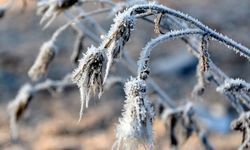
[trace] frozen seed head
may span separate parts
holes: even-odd
[[[126,13],[121,13],[123,14],[118,14],[116,18],[114,20],[115,23],[112,26],[108,34],[104,39],[104,41],[101,46],[102,47],[107,50],[107,55],[108,59],[105,76],[104,78],[104,82],[106,81],[109,71],[114,60],[121,57],[124,46],[129,39],[130,38],[131,30],[135,29],[134,28],[135,22],[135,17],[130,15]]]
[[[47,74],[48,67],[49,65],[52,61],[57,51],[58,50],[53,41],[49,41],[49,42],[44,43],[40,49],[40,51],[34,63],[28,72],[29,77],[33,80],[38,80]]]
[[[16,124],[18,120],[22,117],[27,108],[32,97],[32,86],[29,84],[25,84],[19,91],[15,99],[8,104],[8,111],[10,118],[10,123],[11,135],[13,139],[16,139],[18,135],[17,126]]]
[[[45,22],[47,22],[44,28],[48,27],[58,15],[66,9],[70,8],[72,6],[79,1],[77,0],[48,0],[46,1],[42,1],[38,2],[38,9],[37,13],[40,15],[43,15],[41,20],[40,23],[43,24]]]
[[[224,83],[225,84],[220,85],[216,90],[221,93],[226,93],[231,92],[235,93],[242,92],[250,92],[250,84],[241,79],[226,79]]]
[[[125,89],[126,98],[124,106],[124,110],[122,114],[122,118],[119,119],[119,123],[116,128],[116,141],[113,146],[113,149],[127,149],[132,150],[136,149],[140,146],[144,146],[147,149],[152,149],[153,147],[153,139],[152,122],[154,118],[154,111],[152,106],[146,95],[146,84],[144,80],[137,79],[133,78],[131,78],[125,85],[124,91]]]
[[[83,109],[85,103],[87,109],[89,101],[89,100],[91,96],[96,94],[97,92],[99,97],[100,97],[103,91],[103,80],[102,69],[104,64],[105,58],[103,54],[102,50],[97,49],[93,46],[88,49],[86,53],[80,61],[78,66],[74,72],[73,71],[72,78],[73,82],[78,85],[80,91],[81,99],[81,105],[80,116],[79,121],[80,121],[83,113]]]

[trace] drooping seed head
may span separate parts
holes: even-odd
[[[149,149],[153,147],[153,138],[152,123],[154,116],[154,112],[151,104],[146,95],[146,86],[145,81],[138,79],[133,78],[125,84],[125,88],[124,88],[126,96],[126,98],[124,106],[124,111],[122,114],[122,118],[119,119],[119,124],[117,125],[116,132],[116,141],[114,145],[113,146],[114,149],[137,149],[140,145],[149,148]]]
[[[40,49],[40,51],[34,63],[28,72],[29,77],[33,80],[37,80],[46,75],[48,68],[49,65],[52,61],[57,51],[57,45],[56,47],[53,41],[49,41],[49,42],[44,43]]]
[[[25,84],[19,91],[17,95],[14,100],[9,103],[8,106],[8,111],[10,119],[10,121],[11,135],[13,139],[16,139],[18,135],[17,126],[17,122],[23,115],[27,108],[32,97],[32,86],[29,84]]]
[[[92,47],[88,49],[87,53],[84,56],[80,61],[78,66],[74,72],[73,71],[72,78],[73,82],[77,84],[80,90],[81,98],[81,102],[80,121],[83,111],[84,103],[88,108],[88,103],[91,96],[94,94],[94,95],[98,93],[99,98],[100,97],[103,91],[103,73],[102,69],[104,64],[105,58],[102,51],[92,46]]]

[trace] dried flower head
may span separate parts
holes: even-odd
[[[102,69],[104,64],[105,58],[103,53],[102,50],[96,49],[96,48],[92,46],[87,51],[87,52],[80,61],[77,69],[73,72],[72,77],[73,82],[77,84],[80,90],[81,98],[81,106],[79,122],[81,118],[83,111],[84,104],[88,107],[89,100],[92,94],[94,94],[99,93],[99,97],[100,97],[103,91],[103,80]]]
[[[246,113],[242,113],[239,118],[233,121],[231,125],[231,127],[235,130],[239,131],[243,133],[242,143],[240,147],[239,146],[239,150],[249,149],[250,147],[250,112],[244,112]]]
[[[118,58],[121,56],[124,46],[129,39],[130,37],[131,30],[135,29],[134,28],[135,21],[135,17],[131,16],[130,16],[126,13],[121,13],[123,14],[118,14],[117,16],[114,20],[115,24],[113,24],[109,32],[109,33],[105,39],[102,46],[103,48],[107,49],[107,55],[108,59],[104,81],[107,79],[108,73],[113,62],[113,60]]]
[[[184,141],[191,136],[193,132],[197,132],[199,130],[196,123],[194,119],[194,109],[192,104],[191,103],[187,103],[186,105],[173,109],[165,109],[162,114],[162,119],[166,121],[166,125],[169,129],[169,134],[171,142],[171,146],[173,147],[177,147],[181,142],[180,143],[180,139],[184,139]],[[183,133],[181,135],[177,134],[179,133]]]
[[[146,84],[144,80],[137,79],[133,78],[131,78],[125,85],[125,90],[126,98],[124,106],[124,111],[122,114],[122,118],[119,119],[119,124],[117,125],[116,132],[116,141],[113,146],[113,149],[128,149],[132,150],[138,148],[140,145],[145,147],[146,148],[150,149],[153,147],[153,143],[152,122],[154,117],[154,113],[153,108],[151,104],[146,95]]]
[[[39,55],[37,57],[34,63],[28,72],[29,77],[33,80],[37,80],[44,76],[47,72],[49,64],[50,64],[54,57],[57,51],[58,50],[53,41],[47,41],[49,42],[45,42],[40,49]]]
[[[40,22],[41,24],[47,21],[47,24],[44,26],[45,28],[48,27],[57,16],[66,9],[70,8],[72,6],[79,1],[77,0],[48,0],[44,1],[45,0],[38,2],[38,9],[37,13],[40,15],[44,15],[43,16]]]
[[[21,118],[27,108],[32,97],[32,86],[29,84],[25,84],[19,91],[15,99],[8,104],[8,112],[10,116],[10,121],[11,135],[13,139],[16,139],[18,135],[16,122]]]

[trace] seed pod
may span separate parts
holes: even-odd
[[[18,135],[17,126],[16,124],[18,120],[22,117],[28,106],[31,100],[32,96],[32,86],[28,84],[25,84],[19,91],[15,99],[8,104],[8,112],[10,117],[10,121],[11,135],[13,139],[16,139]]]
[[[37,80],[44,76],[47,72],[49,64],[51,63],[57,51],[57,47],[53,44],[55,43],[51,41],[44,43],[41,48],[39,54],[36,59],[34,63],[28,72],[29,77],[33,80]]]

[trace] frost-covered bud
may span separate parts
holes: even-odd
[[[47,25],[46,23],[45,28],[49,26],[54,19],[63,11],[69,8],[78,2],[78,0],[50,0],[46,1],[42,1],[38,2],[38,9],[37,13],[40,15],[44,15],[43,16],[40,22],[41,24],[47,21]]]
[[[103,91],[103,80],[102,69],[104,64],[105,58],[103,54],[102,50],[97,49],[94,47],[92,47],[88,49],[86,53],[80,61],[78,66],[74,72],[73,71],[72,78],[73,82],[77,84],[80,90],[81,98],[81,106],[79,122],[81,118],[83,111],[84,104],[88,107],[89,100],[93,93],[94,95],[99,92],[99,97],[100,97]]]
[[[121,57],[124,46],[129,39],[130,37],[131,30],[135,29],[134,28],[135,21],[135,17],[131,16],[127,16],[128,14],[124,13],[126,14],[118,14],[118,15],[114,20],[115,24],[112,25],[111,29],[102,46],[103,47],[107,50],[107,54],[108,60],[106,69],[106,73],[104,79],[104,83],[107,78],[110,68],[114,60]]]
[[[119,119],[119,124],[117,125],[116,132],[116,141],[113,146],[113,149],[128,149],[130,150],[137,149],[139,145],[146,147],[150,149],[153,148],[153,142],[152,123],[154,116],[154,111],[152,106],[146,94],[146,84],[144,80],[142,80],[133,78],[125,84],[125,89],[126,98],[124,106],[124,111],[122,114],[122,118]]]
[[[49,41],[49,42],[44,43],[40,49],[39,55],[37,57],[34,63],[28,72],[29,77],[33,80],[37,80],[44,76],[47,72],[49,64],[51,63],[57,51],[57,47],[55,45],[53,41]]]
[[[230,92],[236,92],[234,93],[241,92],[250,92],[250,84],[241,79],[229,79],[225,80],[224,84],[223,84],[216,89],[217,91],[221,93]]]
[[[13,139],[16,139],[18,135],[16,122],[20,119],[26,110],[32,97],[32,86],[29,84],[25,84],[19,91],[15,99],[8,104],[8,112],[10,117],[10,121],[11,135]]]

